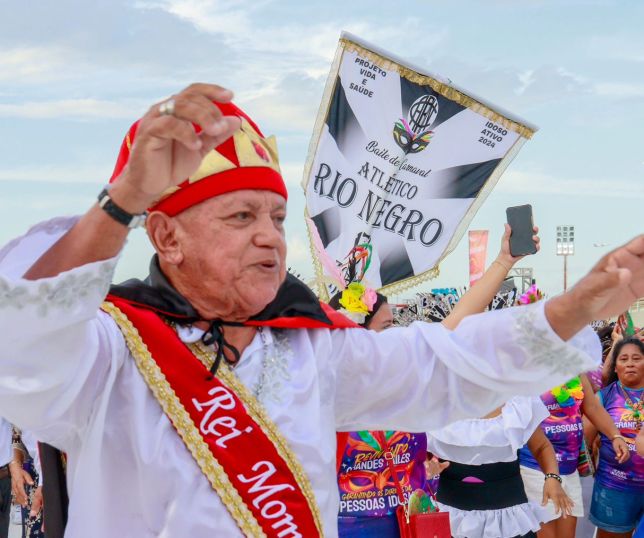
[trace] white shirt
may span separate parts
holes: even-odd
[[[116,259],[88,264],[54,277],[31,282],[20,277],[75,221],[62,218],[41,224],[0,250],[0,396],[0,413],[21,427],[30,429],[40,440],[61,448],[68,453],[68,483],[71,499],[66,537],[185,537],[236,537],[242,535],[143,381],[113,319],[98,310],[111,281]],[[542,304],[466,318],[453,333],[440,325],[419,323],[378,333],[361,330],[291,330],[286,332],[293,354],[286,356],[288,377],[281,379],[281,400],[267,398],[263,403],[302,464],[310,480],[322,514],[325,536],[337,537],[338,496],[335,472],[336,430],[387,429],[426,431],[465,417],[481,416],[517,393],[538,394],[598,365],[601,349],[590,327],[567,344],[559,339],[545,320]],[[261,374],[264,350],[259,334],[245,350],[234,373],[252,390]]]

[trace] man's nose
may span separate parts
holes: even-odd
[[[283,229],[277,225],[275,221],[272,217],[267,215],[257,219],[254,238],[256,245],[261,246],[275,248],[281,244],[284,240]]]

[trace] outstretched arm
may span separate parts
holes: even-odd
[[[612,440],[613,447],[615,451],[618,462],[623,463],[629,459],[630,455],[627,444],[621,435],[610,416],[601,404],[599,400],[594,394],[592,387],[586,375],[581,373],[580,377],[582,384],[584,393],[584,397],[581,408],[583,413],[592,423],[597,430],[604,434],[607,438]]]
[[[501,248],[497,257],[488,268],[480,279],[462,296],[448,317],[442,322],[444,326],[450,329],[454,329],[464,317],[484,311],[486,307],[493,299],[510,270],[522,257],[513,257],[510,252],[509,241],[511,230],[510,226],[506,223],[501,242]],[[536,243],[538,251],[540,247],[537,227],[535,227],[533,239]]]
[[[468,316],[452,331],[437,323],[416,322],[407,327],[396,327],[380,333],[358,330],[330,331],[325,338],[312,331],[316,357],[325,357],[324,368],[329,368],[335,377],[337,425],[342,432],[364,429],[398,429],[408,431],[426,431],[440,428],[453,421],[464,418],[481,417],[516,395],[537,395],[596,365],[601,351],[593,331],[589,327],[570,343],[563,342],[548,325],[543,312],[543,302],[519,308],[510,308]]]
[[[597,319],[605,319],[618,315],[626,310],[640,297],[644,296],[644,233],[606,255],[568,292],[546,302],[546,316],[552,328],[563,340],[567,340],[588,324]]]

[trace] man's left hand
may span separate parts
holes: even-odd
[[[604,256],[599,262],[571,291],[579,301],[579,306],[587,311],[591,320],[600,319],[606,319],[620,314],[625,311],[639,298],[644,296],[644,235],[640,235],[628,243]]]
[[[587,275],[580,280],[569,292],[550,300],[546,305],[546,315],[553,329],[562,339],[567,340],[593,320],[609,318],[620,314],[626,310],[639,298],[644,296],[644,235],[640,235],[628,243],[604,256]]]

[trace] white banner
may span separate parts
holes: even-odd
[[[454,249],[476,212],[524,141],[534,133],[535,128],[498,110],[437,77],[418,70],[347,34],[343,34],[331,71],[317,121],[305,170],[304,185],[307,203],[307,222],[317,257],[318,281],[340,288],[356,280],[372,288],[393,291],[414,285],[437,274],[440,261]]]

